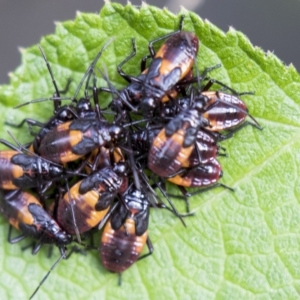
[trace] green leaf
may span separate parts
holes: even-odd
[[[173,215],[163,210],[152,210],[149,232],[155,250],[152,256],[135,264],[122,275],[122,287],[117,286],[117,276],[104,269],[96,252],[91,250],[86,256],[73,254],[67,261],[62,261],[47,280],[37,294],[35,299],[242,299],[299,299],[300,285],[300,180],[300,119],[300,76],[292,65],[287,67],[271,53],[266,53],[251,44],[243,34],[232,29],[224,33],[207,21],[203,21],[194,13],[182,11],[186,16],[183,29],[196,32],[202,43],[197,59],[200,70],[221,63],[223,67],[209,74],[239,91],[256,91],[255,95],[243,97],[251,113],[264,127],[262,132],[248,126],[222,145],[226,147],[229,157],[220,159],[224,172],[221,182],[234,188],[235,193],[219,188],[190,199],[192,209],[197,215],[186,219],[187,228]],[[68,95],[72,96],[85,70],[102,46],[113,36],[115,41],[104,51],[98,66],[106,65],[111,80],[119,89],[127,83],[116,73],[116,67],[131,51],[131,38],[135,37],[138,48],[137,56],[126,65],[126,72],[135,75],[139,74],[140,59],[146,54],[149,41],[178,28],[179,17],[167,11],[143,4],[140,9],[130,5],[124,7],[118,4],[106,3],[99,15],[79,13],[74,21],[63,22],[57,25],[55,34],[44,37],[40,42],[49,60],[60,89],[64,87],[69,77],[73,79]],[[11,109],[15,105],[38,98],[52,95],[53,87],[46,67],[38,47],[21,50],[22,64],[11,76],[11,84],[0,87],[1,111],[2,120],[17,122],[27,117],[43,121],[52,113],[52,101],[29,105],[17,110]],[[28,245],[25,241],[16,245],[11,245],[6,242],[7,222],[1,217],[0,280],[1,299],[27,299],[59,255],[57,249],[49,260],[46,246],[34,257],[29,250],[21,251],[20,246]],[[31,141],[27,128],[18,131],[4,125],[2,137],[10,139],[6,131],[10,130],[21,142]],[[175,204],[183,211],[184,205],[174,199]]]

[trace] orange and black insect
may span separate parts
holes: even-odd
[[[64,247],[72,242],[72,238],[70,234],[67,234],[45,210],[35,196],[34,196],[27,192],[18,189],[13,191],[3,191],[2,189],[0,200],[0,211],[13,227],[21,231],[22,235],[13,239],[9,238],[9,243],[15,243],[26,237],[31,237],[37,240],[38,243],[32,251],[34,255],[40,248],[42,244],[56,244],[60,249],[64,249]]]
[[[222,176],[222,171],[221,166],[217,160],[214,158],[209,161],[203,164],[198,164],[200,165],[190,168],[184,168],[180,170],[179,174],[173,177],[168,178],[167,180],[179,186],[188,187],[203,187],[210,186],[216,183]]]
[[[98,118],[94,119],[81,118],[58,125],[47,133],[41,142],[38,152],[39,155],[44,158],[57,163],[65,163],[74,161],[90,153],[97,148],[104,146],[109,148],[119,146],[126,137],[127,132],[126,128],[131,126],[136,123],[146,122],[143,120],[139,120],[129,123],[123,125],[121,121],[124,121],[119,118],[118,122],[111,123],[103,119]]]
[[[191,32],[182,31],[183,21],[184,17],[181,17],[179,30],[160,37],[154,40],[149,43],[149,49],[150,55],[145,56],[142,61],[141,68],[142,73],[137,77],[131,76],[125,73],[122,69],[123,65],[136,55],[136,48],[134,38],[132,41],[133,47],[133,51],[118,67],[118,73],[131,84],[119,92],[119,97],[112,102],[110,106],[115,111],[119,111],[123,108],[128,108],[132,111],[139,111],[138,105],[142,109],[144,116],[152,116],[154,110],[160,102],[169,101],[170,98],[174,98],[181,89],[180,87],[196,81],[192,74],[192,68],[198,52],[199,44],[199,40],[195,34]],[[156,53],[153,47],[153,44],[165,39],[167,39]],[[149,57],[153,59],[148,68],[146,68],[146,61]]]
[[[171,36],[161,47],[155,55],[151,42],[149,47],[151,54],[154,58],[149,67],[145,78],[143,82],[142,99],[141,107],[144,114],[149,115],[148,109],[152,111],[156,108],[161,101],[167,101],[171,98],[174,98],[174,87],[190,73],[198,51],[199,41],[196,35],[191,32],[180,31],[180,32]],[[161,38],[152,42],[152,43],[162,39]]]
[[[210,125],[209,124],[208,120],[202,117],[203,103],[195,101],[191,108],[184,110],[173,118],[160,132],[153,141],[148,156],[148,166],[151,171],[162,177],[170,177],[181,169],[183,165],[189,158],[195,147],[195,143],[199,129]]]
[[[95,120],[87,119],[78,119],[61,124],[49,131],[44,137],[38,149],[38,154],[47,159],[54,162],[59,163],[59,162],[64,163],[76,160],[91,152],[98,147],[105,146],[110,146],[115,142],[124,137],[124,131],[122,127],[117,125],[111,124],[107,122],[96,119]]]
[[[189,205],[189,198],[203,192],[214,189],[214,188],[221,187],[234,191],[232,188],[222,183],[218,182],[223,174],[221,166],[217,159],[213,158],[207,162],[191,168],[182,168],[175,176],[165,179],[168,181],[176,185],[184,196],[181,196],[169,194],[169,196],[175,198],[179,198],[185,200],[187,212],[190,212]],[[201,188],[193,192],[187,191],[186,188]]]
[[[71,187],[59,201],[57,212],[57,221],[68,233],[72,234],[83,233],[97,226],[106,215],[118,192],[122,184],[122,178],[110,167],[106,167],[93,173],[85,179],[80,181]]]
[[[50,131],[57,126],[72,120],[81,118],[90,119],[100,118],[101,114],[98,101],[98,93],[96,85],[96,79],[94,75],[93,96],[88,95],[88,89],[89,81],[96,64],[104,50],[111,42],[111,40],[104,45],[88,68],[79,84],[73,97],[61,97],[61,93],[67,93],[71,80],[69,80],[64,91],[59,91],[50,65],[41,47],[39,47],[47,66],[55,91],[53,97],[49,98],[43,98],[34,100],[20,105],[15,108],[18,108],[31,103],[36,103],[49,100],[53,101],[54,105],[54,114],[45,124],[29,118],[25,119],[18,125],[6,122],[7,125],[19,128],[26,122],[29,126],[31,134],[35,136],[34,140],[30,149],[33,152],[38,153],[38,150],[43,139],[47,134]],[[76,100],[76,98],[85,80],[86,80],[85,97]],[[61,106],[61,100],[72,100],[72,104]],[[39,132],[36,134],[32,132],[32,126],[36,126],[41,128]],[[92,109],[90,99],[93,98],[95,107]]]
[[[218,151],[222,148],[216,142],[211,133],[199,128],[197,135],[194,148],[188,158],[182,162],[180,169],[169,177],[164,179],[175,184],[176,184],[184,196],[184,198],[187,202],[187,211],[189,211],[187,198],[191,195],[184,187],[194,187],[201,188],[201,192],[218,186],[228,187],[217,182],[222,175],[221,167],[216,158],[217,154],[223,156],[227,154]],[[132,135],[134,143],[134,149],[138,148],[138,153],[148,153],[151,144],[160,130],[155,128],[152,129],[148,128],[133,133]],[[165,181],[158,180],[157,187],[159,183],[165,185]],[[138,158],[142,166],[144,163],[143,159]],[[177,196],[171,195],[171,196],[175,197]]]
[[[148,229],[150,206],[146,193],[131,187],[128,192],[124,194],[123,201],[119,203],[117,209],[112,214],[104,229],[101,240],[100,254],[104,267],[113,272],[121,273],[131,266],[137,259],[143,258],[153,253],[153,247],[148,236]],[[139,257],[146,243],[149,249],[149,253],[141,257]]]
[[[256,120],[249,113],[246,105],[239,97],[246,94],[253,94],[253,92],[245,92],[239,93],[221,82],[212,78],[201,91],[197,93],[191,93],[190,100],[184,100],[177,102],[182,104],[186,101],[191,103],[202,102],[203,108],[202,116],[209,121],[209,126],[205,126],[206,130],[213,132],[224,131],[228,131],[226,135],[216,134],[219,140],[223,140],[232,136],[236,132],[247,125],[253,126],[260,130],[262,129]],[[225,90],[229,90],[232,94],[225,93],[224,91],[207,91],[214,83],[221,85]],[[251,118],[254,122],[246,121],[245,120],[247,116]]]
[[[0,151],[0,189],[13,190],[21,188],[24,189],[36,187],[40,188],[46,184],[54,181],[58,181],[74,175],[81,175],[77,172],[73,172],[66,169],[60,165],[51,162],[38,156],[34,156],[27,154],[22,153],[20,148],[16,147],[5,140],[0,139],[0,143],[1,143],[14,150],[4,150]]]
[[[45,136],[53,129],[60,125],[72,120],[82,118],[91,119],[95,119],[97,116],[94,109],[93,110],[89,99],[82,98],[77,101],[76,107],[72,107],[72,105],[62,107],[56,112],[54,116],[50,118],[47,122],[43,124],[31,119],[24,120],[31,125],[37,125],[42,128],[40,130],[36,135],[30,148],[31,152],[37,153],[39,152],[39,148]]]
[[[229,94],[222,92],[209,91],[205,91],[201,94],[208,98],[207,104],[203,113],[203,117],[209,120],[210,125],[205,128],[210,131],[215,131],[230,130],[228,137],[232,136],[233,133],[239,130],[247,125],[251,125],[259,129],[262,129],[258,123],[249,113],[245,103],[235,95]],[[248,121],[244,122],[248,115],[254,122],[254,123]],[[223,140],[226,136],[221,137]]]
[[[226,153],[223,152],[225,149],[216,142],[217,138],[210,132],[203,129],[199,129],[196,137],[195,146],[191,154],[188,159],[182,163],[182,167],[187,168],[195,167],[200,164],[205,163],[219,156],[226,156]],[[136,131],[132,133],[133,149],[139,154],[149,153],[148,152],[154,140],[161,130],[157,128],[153,127],[154,128],[147,128]]]
[[[64,178],[67,174],[62,167],[56,165],[48,162],[38,157],[27,155],[16,151],[10,150],[4,150],[0,152],[0,188],[7,190],[12,190],[20,188],[27,188],[38,187],[50,181],[56,180]]]

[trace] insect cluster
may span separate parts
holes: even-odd
[[[103,228],[100,245],[95,248],[99,251],[103,265],[110,271],[121,273],[136,261],[152,253],[153,249],[147,231],[151,207],[169,210],[184,223],[183,217],[189,216],[188,198],[195,194],[220,186],[231,189],[218,182],[222,175],[222,168],[216,157],[227,154],[218,143],[232,137],[235,132],[248,125],[261,129],[255,119],[249,115],[246,105],[238,96],[242,95],[221,82],[208,77],[209,72],[221,66],[207,67],[201,75],[194,66],[200,42],[194,32],[182,31],[183,17],[178,30],[149,42],[149,53],[141,60],[141,74],[136,77],[125,73],[122,68],[136,53],[136,41],[132,40],[133,52],[117,66],[117,72],[130,83],[119,91],[110,82],[106,72],[96,67],[97,62],[111,41],[103,47],[85,73],[70,104],[62,106],[62,94],[67,92],[70,81],[63,92],[59,90],[50,65],[42,49],[40,49],[48,68],[56,93],[50,99],[54,104],[54,114],[45,124],[29,118],[18,124],[8,124],[17,127],[28,124],[34,137],[27,145],[13,144],[1,138],[0,142],[10,148],[0,152],[0,185],[1,191],[0,210],[11,226],[21,231],[22,235],[9,241],[14,244],[27,236],[37,240],[32,253],[37,253],[42,244],[52,244],[59,248],[61,256],[55,264],[79,247],[92,249],[87,244],[92,233]],[[179,213],[166,189],[167,182],[177,186],[187,204],[187,213]],[[103,93],[111,93],[112,101],[104,108],[101,99]],[[108,87],[97,87],[97,76],[104,78]],[[83,98],[76,99],[81,87],[85,85]],[[146,243],[150,253],[140,256]],[[155,52],[154,45],[162,41],[162,46]],[[216,83],[220,90],[209,90]],[[32,127],[40,127],[37,133],[33,133]],[[198,188],[192,194],[186,188]],[[41,102],[40,98],[30,102]],[[72,243],[76,246],[67,250]],[[41,283],[48,277],[50,270]],[[245,121],[248,116],[252,121]]]

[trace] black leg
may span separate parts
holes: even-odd
[[[22,153],[20,149],[21,148],[19,148],[15,146],[9,142],[3,139],[0,139],[0,143],[10,148],[11,149],[16,151]]]
[[[243,128],[249,125],[254,127],[260,130],[264,129],[260,126],[258,124],[247,121],[246,121],[239,126],[231,130],[228,130],[228,133],[223,134],[219,137],[219,141],[222,141],[231,138],[235,133],[239,131]]]
[[[153,57],[151,55],[147,55],[143,57],[141,61],[141,72],[145,71],[146,67],[147,60]]]
[[[40,249],[42,245],[42,243],[39,243],[35,244],[35,245],[32,250],[32,255],[36,255]]]
[[[138,261],[147,257],[151,255],[152,255],[152,254],[154,250],[154,248],[149,237],[148,237],[146,242],[148,247],[149,252],[146,254],[145,254],[138,258]]]
[[[60,98],[60,93],[55,79],[50,65],[42,48],[39,44],[38,46],[40,51],[43,57],[49,72],[55,90],[54,97],[56,97]],[[56,111],[61,105],[61,101],[56,101],[58,102],[54,102],[54,111]]]
[[[75,214],[74,207],[76,204],[74,200],[72,198],[70,192],[69,186],[67,180],[66,182],[66,187],[68,195],[71,208],[72,218],[74,226],[74,228],[77,240],[79,244],[81,243],[81,239],[78,227],[76,222],[76,218]]]
[[[23,234],[17,237],[13,238],[12,237],[12,225],[9,225],[8,237],[8,241],[10,244],[14,244],[19,242],[25,238],[27,237]]]
[[[66,85],[64,89],[59,91],[60,94],[65,94],[69,91],[70,85],[72,81],[72,80],[70,77],[67,81]]]
[[[31,243],[25,246],[21,247],[21,250],[24,251],[25,251],[30,248],[33,249],[34,249],[36,244],[34,243],[36,242],[31,242]]]
[[[216,183],[212,185],[198,190],[194,192],[186,194],[183,194],[183,196],[172,194],[167,193],[170,197],[183,200],[186,200],[186,198],[189,198],[207,191],[214,189],[218,187],[222,187],[228,189],[233,192],[234,192],[234,189],[228,186],[221,183]],[[179,189],[179,186],[178,187]]]
[[[55,268],[61,260],[65,258],[65,251],[64,251],[59,258],[52,266],[44,277],[41,281],[38,286],[30,297],[29,299],[31,300],[35,295],[38,291],[39,289],[46,280],[50,274]]]
[[[156,54],[154,49],[152,45],[160,41],[168,38],[178,33],[183,30],[182,29],[184,20],[184,17],[186,16],[182,15],[180,19],[179,29],[175,31],[158,38],[154,39],[155,40],[150,41],[148,46],[149,52],[151,57],[154,58]]]
[[[23,119],[19,124],[13,123],[11,123],[7,121],[4,122],[4,124],[15,128],[20,128],[26,123],[30,126],[44,127],[44,123],[42,123],[33,119],[27,118],[25,119]]]
[[[124,65],[125,64],[136,55],[136,48],[135,39],[132,39],[132,45],[133,49],[132,53],[128,56],[117,66],[117,70],[120,76],[121,76],[127,81],[130,83],[132,82],[136,82],[140,83],[140,80],[139,80],[135,77],[129,75],[125,73],[122,69],[122,68]]]

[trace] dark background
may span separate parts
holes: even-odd
[[[150,0],[146,2],[161,7],[165,6],[175,13],[179,11],[179,6],[184,4],[185,8],[192,10],[199,14],[203,19],[207,19],[225,31],[231,26],[247,35],[254,45],[273,52],[287,64],[293,63],[300,71],[300,36],[298,31],[300,27],[300,0],[294,0],[201,0]],[[54,21],[62,21],[74,18],[77,10],[85,12],[98,12],[103,5],[102,0],[29,0],[24,1],[16,0],[0,0],[0,84],[9,82],[8,72],[13,71],[20,63],[20,56],[17,47],[26,47],[39,42],[41,36],[54,32]],[[141,0],[131,0],[132,4],[140,5]],[[121,4],[126,4],[127,0],[118,0]]]

